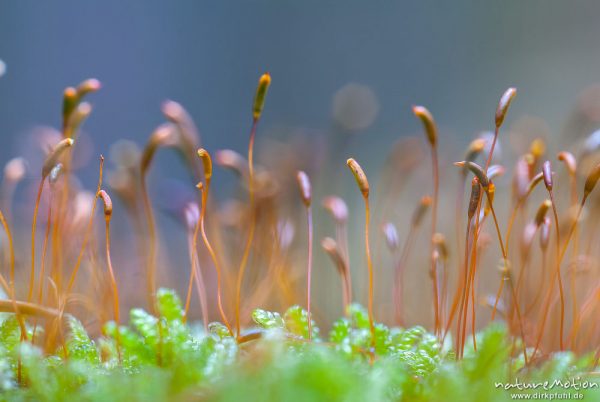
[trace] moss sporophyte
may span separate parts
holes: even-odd
[[[517,91],[510,87],[501,97],[494,116],[493,133],[470,140],[462,158],[443,155],[445,137],[427,108],[417,105],[411,110],[422,125],[432,165],[420,166],[423,138],[401,141],[388,158],[381,177],[368,165],[369,176],[353,156],[346,161],[361,198],[360,205],[324,191],[323,181],[334,180],[307,159],[278,161],[269,149],[255,161],[255,142],[272,78],[267,72],[260,76],[254,95],[247,153],[204,148],[191,115],[177,101],[165,101],[161,107],[166,121],[157,127],[141,150],[129,142],[110,154],[114,169],[104,183],[104,158],[100,156],[96,191],[88,193],[77,177],[81,148],[79,134],[93,107],[85,100],[102,87],[94,78],[64,90],[60,132],[43,151],[31,196],[33,212],[23,245],[21,210],[11,211],[16,186],[25,180],[27,165],[22,157],[7,162],[1,187],[0,222],[3,226],[0,313],[0,400],[276,400],[405,401],[472,400],[509,400],[517,394],[539,392],[541,387],[522,384],[556,384],[592,401],[600,397],[597,385],[600,327],[594,318],[600,307],[600,287],[595,280],[595,223],[600,213],[594,190],[600,177],[600,165],[590,149],[558,152],[554,167],[543,140],[536,138],[510,168],[496,153]],[[161,236],[163,206],[152,190],[162,163],[157,153],[174,149],[191,175],[186,199],[169,210],[180,222],[187,242],[184,301],[164,284],[178,285],[166,251],[177,236]],[[225,201],[214,195],[219,169],[233,172],[239,181],[236,194]],[[129,237],[136,251],[123,258],[116,248]],[[411,208],[404,208],[399,193],[407,182]],[[125,222],[114,218],[124,213],[134,229],[123,232]],[[99,224],[98,204],[102,206],[104,225]],[[548,398],[559,390],[543,388]],[[407,178],[421,169],[414,184]],[[330,263],[336,271],[329,271],[320,265]]]

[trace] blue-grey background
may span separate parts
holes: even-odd
[[[249,105],[258,75],[267,69],[274,76],[263,127],[279,125],[327,129],[331,123],[331,103],[334,92],[349,81],[369,85],[379,99],[380,111],[374,123],[355,145],[367,144],[383,149],[394,138],[419,127],[409,111],[412,104],[424,103],[433,111],[439,123],[457,136],[468,136],[491,125],[491,116],[500,93],[510,84],[519,87],[519,108],[544,119],[553,127],[559,125],[580,89],[600,79],[600,6],[597,2],[531,1],[437,1],[403,2],[373,1],[221,1],[21,1],[0,1],[0,57],[7,65],[7,73],[0,81],[0,161],[16,154],[16,137],[36,124],[59,125],[62,89],[88,77],[99,77],[105,88],[91,100],[96,108],[86,127],[101,151],[123,136],[141,143],[162,119],[159,108],[161,101],[170,97],[184,104],[196,120],[208,147],[244,149],[247,138]]]

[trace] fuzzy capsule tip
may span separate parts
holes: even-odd
[[[548,191],[551,191],[553,187],[553,183],[551,165],[550,161],[545,161],[542,168],[542,171],[544,183]]]
[[[484,171],[482,167],[475,163],[470,161],[460,161],[453,164],[458,167],[465,168],[465,167],[473,173],[478,179],[483,188],[486,189],[489,187],[490,182],[488,177]]]
[[[267,72],[260,77],[258,85],[255,96],[253,107],[253,116],[254,120],[258,120],[261,116],[265,101],[267,91],[270,85],[271,81],[271,75]]]
[[[198,156],[201,160],[203,164],[204,172],[205,176],[207,179],[211,178],[212,174],[212,160],[210,154],[203,148],[201,148],[197,150],[197,154]]]
[[[298,171],[296,177],[298,184],[302,200],[305,206],[308,207],[311,205],[311,184],[308,175],[303,171]]]
[[[358,186],[361,192],[365,198],[369,196],[369,184],[366,175],[360,165],[352,158],[347,159],[347,165],[352,172],[354,176]]]
[[[97,195],[98,198],[99,196],[102,200],[104,205],[104,214],[106,219],[108,220],[112,216],[113,206],[111,198],[105,190],[100,190]]]
[[[42,167],[42,177],[45,178],[49,175],[52,169],[58,162],[63,152],[74,144],[74,140],[71,138],[65,138],[59,142],[51,152],[46,159]]]
[[[597,183],[600,178],[600,163],[598,163],[592,170],[588,176],[585,183],[584,188],[584,197],[587,197],[593,190]]]
[[[552,202],[546,198],[539,207],[536,213],[535,218],[534,220],[537,227],[541,226],[548,211],[552,206]]]
[[[420,119],[424,127],[426,136],[428,141],[432,147],[435,147],[437,143],[437,128],[434,120],[432,115],[426,107],[420,106],[413,106],[412,110],[416,117]]]
[[[577,165],[576,160],[573,154],[567,151],[563,151],[559,153],[558,152],[557,159],[562,162],[565,163],[567,169],[570,175],[574,175],[576,172],[576,167]]]
[[[502,96],[500,100],[496,111],[495,118],[495,122],[496,128],[499,128],[502,124],[504,120],[507,113],[509,107],[517,92],[516,88],[511,87],[506,90]]]

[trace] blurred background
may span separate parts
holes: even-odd
[[[164,120],[159,106],[168,98],[183,104],[195,121],[207,150],[232,149],[245,155],[251,120],[251,104],[258,77],[267,70],[273,79],[257,138],[257,163],[275,168],[290,157],[298,158],[314,179],[316,201],[332,192],[346,197],[354,214],[350,222],[351,258],[360,262],[364,257],[361,240],[362,204],[344,162],[353,155],[373,177],[379,172],[392,145],[403,136],[422,138],[420,122],[412,115],[411,105],[424,104],[433,112],[440,128],[444,170],[461,157],[466,146],[480,131],[493,129],[493,116],[500,94],[511,85],[519,91],[506,126],[515,133],[501,138],[502,151],[509,162],[536,137],[551,139],[554,147],[572,142],[594,129],[600,115],[590,112],[580,132],[570,132],[569,121],[587,95],[596,100],[594,85],[600,81],[600,2],[530,1],[377,2],[270,1],[106,1],[102,2],[21,0],[0,2],[0,58],[4,65],[0,85],[0,162],[19,155],[35,159],[30,136],[41,126],[61,127],[62,89],[92,76],[102,81],[103,89],[89,98],[95,109],[81,133],[84,152],[78,173],[84,187],[93,190],[97,175],[97,154],[110,155],[111,145],[124,138],[143,146],[153,129]],[[168,212],[172,188],[160,183],[172,178],[187,179],[183,165],[169,152],[159,155],[152,171],[150,190],[158,209],[158,225],[166,240],[164,252],[172,273],[165,282],[182,290],[187,271],[185,233]],[[423,140],[423,167],[405,196],[392,201],[401,238],[406,238],[406,224],[418,198],[430,191],[428,154]],[[325,291],[337,280],[317,244],[316,305],[337,304],[338,296]],[[214,189],[220,199],[227,199],[237,185],[230,174],[217,170]],[[430,291],[426,270],[409,278],[414,293]],[[114,246],[123,273],[132,244],[125,239]],[[326,216],[317,210],[317,242],[333,229]],[[32,207],[28,202],[16,215],[27,229]],[[35,169],[18,197],[26,198],[38,179]],[[117,219],[114,228],[117,238],[130,230],[128,221]],[[430,322],[430,314],[417,311],[411,316],[414,321]],[[440,219],[451,222],[455,216],[445,211]],[[298,226],[297,237],[304,239],[304,227]],[[364,273],[360,264],[352,269]],[[115,216],[123,216],[116,205]]]

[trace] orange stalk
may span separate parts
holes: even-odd
[[[105,252],[109,276],[111,284],[113,297],[113,310],[115,323],[117,328],[116,343],[117,352],[119,361],[121,361],[120,335],[119,328],[118,329],[120,319],[119,302],[119,297],[118,288],[113,268],[110,250],[110,225],[112,214],[112,202],[110,197],[104,190],[100,190],[96,195],[96,198],[101,198],[104,205],[105,227]]]
[[[222,295],[221,267],[220,262],[207,236],[205,228],[205,219],[212,174],[212,160],[209,153],[203,149],[199,149],[197,152],[203,163],[206,185],[202,192],[202,204],[199,224],[203,241],[210,255],[214,265],[217,277],[217,302],[220,315],[231,336],[233,336],[233,332],[223,308],[221,295]]]
[[[432,219],[431,224],[430,247],[430,272],[433,285],[434,307],[434,332],[436,336],[440,337],[441,333],[440,323],[439,300],[439,292],[437,284],[437,273],[434,255],[435,246],[433,238],[436,232],[437,216],[437,208],[439,196],[439,173],[437,147],[437,128],[432,115],[427,109],[421,106],[414,106],[413,113],[422,121],[427,139],[429,143],[431,151],[432,168],[433,190]]]
[[[373,269],[370,246],[369,237],[370,218],[369,195],[370,189],[367,177],[360,165],[353,158],[347,159],[347,165],[353,174],[360,191],[361,191],[365,205],[365,228],[364,232],[365,236],[365,248],[367,261],[369,280],[369,289],[368,308],[369,322],[371,335],[372,359],[375,352],[375,332],[373,308],[373,299],[374,295],[373,290]]]
[[[67,287],[65,294],[70,294],[75,282],[76,277],[81,264],[83,259],[83,255],[91,234],[94,216],[97,204],[97,197],[94,197],[92,208],[83,238],[82,244],[75,264],[71,272],[71,275]],[[101,189],[103,178],[103,170],[104,160],[103,156],[100,157],[99,176],[96,191],[96,195]]]
[[[271,79],[270,74],[266,73],[260,77],[254,100],[253,109],[253,119],[248,148],[248,183],[249,201],[250,223],[249,231],[239,267],[236,285],[235,316],[236,335],[239,339],[241,333],[240,322],[241,294],[241,289],[249,255],[251,248],[255,231],[256,221],[254,195],[254,166],[253,162],[254,148],[254,144],[257,126],[263,111],[267,91],[270,85]]]

